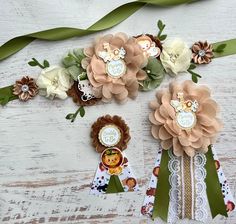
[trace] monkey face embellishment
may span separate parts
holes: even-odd
[[[196,119],[196,114],[195,114],[199,106],[198,102],[195,100],[193,101],[189,100],[185,101],[183,95],[183,93],[178,93],[177,96],[178,100],[171,100],[170,105],[175,109],[176,115],[176,121],[178,125],[181,129],[190,129],[194,127],[196,123],[197,117]]]
[[[110,43],[104,43],[104,45],[103,46],[105,51],[101,51],[98,53],[99,57],[103,59],[103,60],[106,64],[106,72],[110,77],[115,78],[119,78],[123,76],[126,72],[127,67],[123,59],[125,58],[126,52],[124,48],[122,46],[119,50],[118,48],[112,49],[111,48],[109,44]]]
[[[146,35],[142,35],[136,38],[137,39],[137,43],[139,44],[143,51],[144,55],[148,57],[152,56],[153,57],[157,57],[159,56],[161,52],[160,48],[156,46],[156,43],[148,36]]]

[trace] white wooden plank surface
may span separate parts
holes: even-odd
[[[156,151],[158,144],[150,135],[150,125],[148,121],[148,102],[155,96],[155,92],[140,93],[136,101],[130,101],[125,105],[121,106],[114,104],[94,106],[87,109],[85,118],[79,119],[73,124],[64,119],[66,114],[73,111],[77,108],[70,100],[52,102],[40,97],[25,104],[15,101],[0,110],[0,223],[6,224],[47,223],[152,223],[151,220],[139,216],[140,208],[143,200],[145,189],[149,180],[156,155]],[[191,44],[195,41],[206,39],[213,42],[236,37],[236,0],[203,0],[197,3],[170,8],[158,9],[152,6],[143,8],[117,27],[103,33],[123,31],[133,35],[144,33],[156,33],[156,21],[161,18],[167,25],[166,31],[170,37],[181,37]],[[27,0],[0,0],[0,44],[15,36],[39,30],[58,26],[87,27],[120,4],[119,0],[108,1],[104,0],[37,0],[33,1]],[[117,114],[124,117],[131,129],[132,138],[127,153],[135,173],[140,179],[142,193],[126,193],[96,197],[88,195],[89,185],[92,180],[98,161],[98,154],[91,148],[89,136],[90,126],[99,116],[103,115],[108,111],[112,114]],[[216,146],[220,158],[234,195],[236,191],[236,145],[236,105],[236,95],[235,91],[236,77],[236,55],[215,60],[208,66],[203,66],[197,70],[204,76],[199,83],[206,83],[212,88],[213,94],[221,106],[224,128],[219,137]],[[36,41],[14,56],[0,63],[0,86],[11,84],[23,75],[28,74],[36,77],[39,69],[27,66],[27,62],[33,57],[42,60],[46,58],[53,64],[59,63],[62,56],[71,48],[89,46],[95,35],[89,37],[77,38],[59,42],[48,42]],[[208,223],[236,223],[236,216],[233,212],[228,219],[219,217]],[[167,78],[160,88],[164,88],[171,79]],[[182,75],[178,80],[189,79],[189,75]],[[195,223],[186,220],[179,223]],[[162,223],[159,219],[155,223]]]

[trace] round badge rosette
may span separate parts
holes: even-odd
[[[125,150],[130,139],[129,128],[121,117],[115,115],[115,116],[106,115],[97,119],[97,120],[92,126],[91,133],[92,143],[95,148],[97,152],[101,153],[106,149],[110,147],[115,147],[119,149],[121,151]]]
[[[127,148],[127,144],[131,138],[129,132],[129,128],[121,117],[114,115],[116,116],[105,115],[105,116],[98,118],[96,122],[92,126],[91,133],[92,143],[95,149],[99,153],[101,153],[100,160],[96,174],[91,187],[91,193],[94,194],[109,193],[113,193],[131,191],[138,191],[139,189],[136,179],[132,172],[128,163],[128,160],[123,151]]]

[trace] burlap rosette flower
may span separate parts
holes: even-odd
[[[91,132],[92,144],[95,148],[97,152],[101,153],[107,148],[104,144],[103,145],[99,139],[99,133],[102,128],[108,125],[112,125],[116,126],[119,130],[120,134],[120,138],[119,142],[115,145],[113,146],[118,148],[122,151],[126,149],[127,148],[127,144],[131,138],[129,132],[129,128],[126,124],[124,120],[120,117],[115,115],[116,116],[105,115],[105,116],[98,118],[98,120],[92,125]]]
[[[169,85],[169,88],[158,92],[155,100],[150,103],[150,107],[154,111],[150,114],[149,118],[152,124],[151,130],[153,137],[160,140],[162,148],[167,150],[173,147],[173,151],[176,156],[181,156],[184,152],[191,157],[195,155],[195,152],[201,152],[206,153],[209,145],[213,143],[217,134],[223,125],[217,117],[218,107],[217,103],[212,99],[210,91],[206,86],[194,84],[192,81],[186,81],[181,84],[174,82]],[[187,129],[181,128],[178,124],[176,111],[170,103],[173,100],[177,100],[178,93],[182,93],[187,104],[190,102],[195,101],[198,103],[198,107],[195,113],[196,121],[194,127]]]
[[[126,34],[122,33],[118,33],[114,35],[110,34],[98,38],[92,47],[85,48],[84,51],[86,58],[82,60],[82,66],[86,68],[88,78],[93,87],[94,95],[98,98],[102,98],[102,102],[107,102],[113,99],[120,103],[122,103],[126,101],[128,97],[131,98],[135,98],[138,94],[139,85],[139,81],[143,80],[147,77],[146,72],[142,68],[147,64],[147,60],[144,56],[141,47],[137,43],[136,38],[129,38]],[[126,68],[124,74],[117,78],[114,78],[108,75],[105,61],[100,57],[100,53],[104,51],[104,45],[109,45],[111,51],[114,51],[122,49],[125,53],[123,59]]]

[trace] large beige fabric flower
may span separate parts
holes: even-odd
[[[86,68],[88,77],[93,87],[94,95],[98,98],[102,98],[103,102],[108,102],[114,98],[114,99],[120,103],[122,103],[126,101],[128,97],[133,98],[137,97],[139,85],[138,81],[146,79],[147,76],[145,71],[141,69],[147,64],[147,60],[144,56],[142,51],[135,38],[128,38],[126,34],[122,33],[118,33],[114,35],[109,34],[98,38],[95,42],[93,46],[84,49],[84,53],[86,57],[82,62],[82,66]],[[125,74],[118,78],[114,78],[108,75],[106,71],[106,64],[103,59],[99,56],[99,52],[104,51],[104,43],[109,45],[112,50],[119,49],[123,47],[126,53],[123,59],[126,65],[126,70]]]
[[[196,151],[206,153],[210,144],[214,143],[215,138],[222,126],[220,121],[217,117],[218,107],[216,102],[211,97],[210,90],[205,86],[201,85],[197,85],[191,81],[186,81],[181,84],[174,82],[169,85],[169,89],[165,89],[158,92],[155,100],[150,103],[151,110],[155,110],[150,114],[149,119],[152,124],[151,130],[153,137],[160,140],[162,148],[167,150],[173,147],[173,151],[176,156],[181,156],[184,152],[190,156],[194,156]],[[195,114],[196,116],[196,123],[194,127],[190,129],[182,129],[177,123],[175,109],[170,105],[171,100],[177,100],[177,94],[181,92],[186,100],[197,101],[199,105]]]

